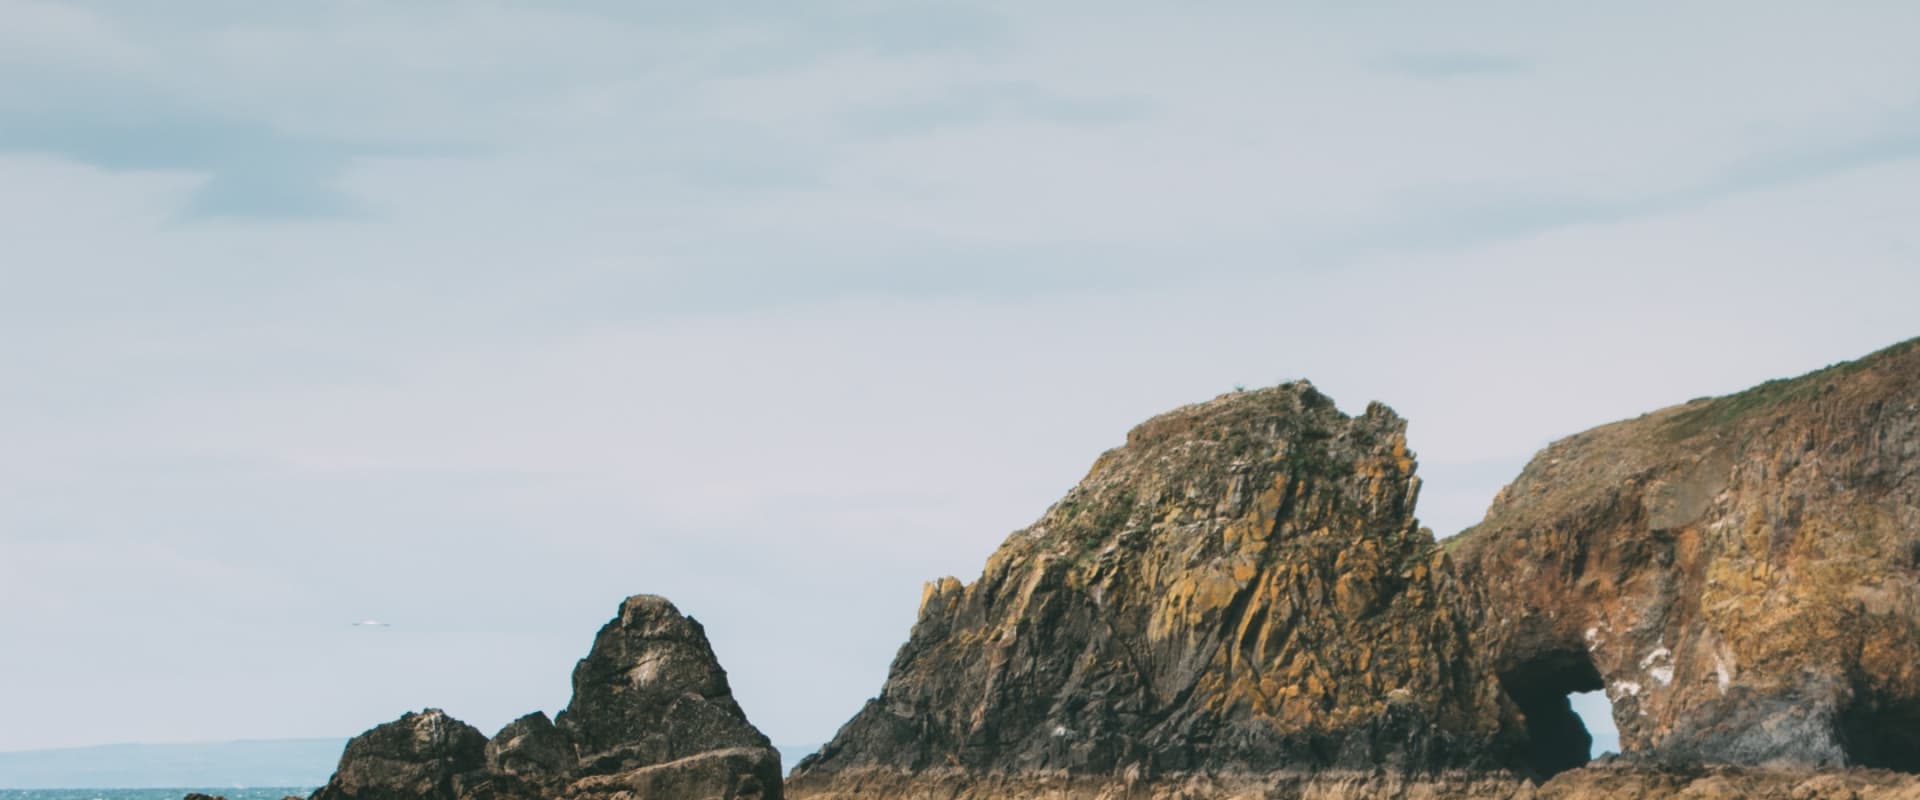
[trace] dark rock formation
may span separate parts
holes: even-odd
[[[779,800],[782,795],[779,754],[745,718],[698,622],[682,615],[664,598],[637,595],[623,602],[618,616],[601,629],[588,656],[579,662],[573,674],[574,697],[555,723],[539,712],[508,723],[492,740],[437,710],[409,714],[350,740],[333,780],[314,794],[313,800],[533,800],[604,797],[620,800]]]
[[[1567,691],[1606,688],[1626,752],[1653,763],[1822,767],[1861,766],[1920,772],[1920,339],[1859,360],[1719,399],[1702,399],[1589,431],[1549,445],[1495,501],[1484,522],[1460,536],[1454,552],[1464,578],[1478,593],[1483,637],[1507,690],[1525,712],[1541,770],[1549,772],[1585,761],[1584,732],[1564,704]]]
[[[1401,418],[1378,403],[1350,418],[1305,382],[1229,395],[1162,415],[1136,428],[1035,524],[1010,536],[970,586],[949,577],[928,586],[910,639],[898,654],[882,692],[788,778],[795,797],[894,797],[1183,796],[1427,796],[1459,795],[1477,781],[1479,796],[1506,796],[1525,784],[1500,771],[1521,745],[1517,715],[1475,649],[1466,608],[1445,556],[1412,516],[1418,485]]]
[[[580,765],[585,774],[611,774],[682,759],[718,749],[771,749],[770,741],[750,724],[732,696],[725,672],[721,669],[699,623],[681,615],[663,597],[641,596],[626,600],[619,616],[600,630],[589,656],[578,663],[573,675],[573,697],[567,709],[558,714],[554,727],[577,748]]]
[[[483,768],[487,738],[478,730],[445,714],[437,708],[417,713],[409,712],[396,721],[380,725],[349,741],[331,780],[313,794],[313,800],[453,800],[459,796],[458,779]]]
[[[787,780],[792,797],[951,800],[1284,798],[1653,799],[1920,800],[1920,697],[1920,339],[1846,365],[1602,427],[1552,444],[1496,499],[1485,521],[1441,548],[1411,516],[1419,485],[1400,419],[1380,404],[1349,418],[1306,383],[1232,394],[1145,422],[1032,526],[1009,537],[972,585],[948,577],[926,587],[918,620],[877,696]],[[599,798],[780,798],[778,755],[738,708],[700,626],[657,597],[630,597],[573,673],[574,700],[555,720],[533,713],[489,739],[436,711],[409,715],[354,739],[318,800]],[[1612,699],[1626,755],[1588,763],[1591,741],[1566,695],[1600,688]]]
[[[500,775],[506,775],[537,783],[544,783],[565,778],[574,771],[577,758],[572,742],[558,730],[543,712],[534,712],[511,722],[488,741],[485,751],[485,763],[488,771]]]

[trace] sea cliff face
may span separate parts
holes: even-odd
[[[928,586],[918,620],[879,696],[789,776],[789,793],[802,798],[1693,798],[1920,798],[1920,491],[1920,340],[1856,361],[1720,399],[1703,399],[1576,435],[1547,447],[1499,497],[1484,522],[1439,549],[1411,517],[1418,484],[1400,420],[1380,405],[1349,419],[1305,383],[1224,396],[1143,423],[1033,526],[1010,537],[971,585],[947,578]],[[1626,755],[1589,765],[1590,738],[1566,700],[1570,692],[1603,689],[1613,702]]]
[[[1557,734],[1569,719],[1553,702],[1570,690],[1607,690],[1626,754],[1665,764],[1719,763],[1807,768],[1858,766],[1920,771],[1920,340],[1853,362],[1727,397],[1695,401],[1569,437],[1548,447],[1498,496],[1484,522],[1461,536],[1455,552],[1462,576],[1475,592],[1479,629],[1504,684],[1526,712],[1540,762],[1564,768],[1581,760]]]
[[[1381,404],[1349,417],[1306,382],[1221,396],[1144,422],[1030,527],[1010,535],[971,584],[947,577],[926,586],[918,619],[878,695],[781,785],[778,757],[736,704],[700,626],[659,597],[630,597],[574,672],[574,701],[555,719],[529,714],[490,738],[436,711],[408,715],[351,741],[336,776],[313,800],[532,800],[536,798],[895,798],[901,800],[1175,800],[1281,798],[1920,800],[1920,339],[1848,364],[1604,426],[1549,445],[1494,502],[1484,522],[1441,546],[1412,516],[1420,485],[1401,419]],[[1589,764],[1590,741],[1566,695],[1599,688],[1611,698],[1625,754]]]
[[[1450,770],[1499,783],[1524,742],[1517,714],[1475,646],[1470,613],[1445,555],[1412,516],[1419,485],[1402,420],[1378,403],[1352,418],[1305,382],[1229,395],[1162,415],[1132,430],[1124,446],[1102,455],[1084,480],[1031,526],[1010,536],[971,585],[949,578],[928,585],[917,621],[880,694],[788,778],[794,797],[971,797],[1214,796],[1267,786],[1403,785]]]

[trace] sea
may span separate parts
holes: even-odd
[[[292,787],[248,787],[244,788],[224,787],[150,788],[122,789],[0,789],[0,800],[180,800],[189,793],[198,793],[235,800],[278,800],[290,796],[307,797],[318,787]]]

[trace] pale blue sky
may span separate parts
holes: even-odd
[[[1031,521],[1135,421],[1233,388],[1308,376],[1352,411],[1377,398],[1406,414],[1428,484],[1421,517],[1444,536],[1469,523],[1537,446],[1593,424],[1827,364],[1920,333],[1920,196],[1919,10],[1910,3],[1617,3],[1575,10],[1537,5],[974,3],[65,3],[0,0],[0,442],[0,749],[120,742],[347,735],[417,707],[438,705],[485,728],[566,702],[569,667],[625,594],[661,592],[706,623],[748,712],[778,742],[822,741],[878,688],[927,578],[974,575],[1004,534]]]

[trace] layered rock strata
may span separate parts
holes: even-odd
[[[1419,796],[1447,785],[1525,786],[1503,770],[1524,745],[1517,714],[1476,650],[1468,613],[1446,557],[1412,515],[1419,486],[1402,419],[1379,403],[1350,418],[1311,386],[1303,382],[1222,397],[1165,414],[1133,429],[1124,445],[1101,456],[1083,481],[1031,526],[1010,536],[971,585],[948,577],[927,586],[917,621],[880,694],[788,778],[793,797],[1136,797],[1295,796],[1327,786],[1331,796]]]
[[[620,800],[779,800],[782,795],[779,757],[766,738],[745,719],[699,622],[684,616],[664,598],[641,595],[623,601],[618,616],[601,629],[590,652],[573,670],[573,699],[554,721],[537,712],[512,722],[491,738],[437,710],[409,714],[350,740],[333,778],[311,800],[522,800],[605,797]]]
[[[1853,362],[1717,399],[1702,399],[1582,433],[1549,445],[1496,500],[1484,521],[1452,542],[1463,579],[1476,589],[1482,638],[1506,689],[1526,713],[1536,766],[1547,773],[1585,761],[1584,733],[1565,705],[1568,691],[1606,690],[1625,752],[1651,763],[1765,765],[1799,768],[1862,766],[1920,773],[1920,339]]]

